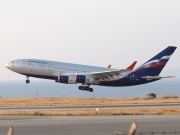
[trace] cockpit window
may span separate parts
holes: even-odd
[[[11,61],[11,63],[15,64],[15,61]]]

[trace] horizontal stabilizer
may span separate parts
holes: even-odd
[[[143,77],[141,78],[148,79],[156,79],[169,78],[174,78],[174,76],[163,76],[165,77],[159,76],[145,76],[147,77]]]

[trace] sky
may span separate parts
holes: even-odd
[[[25,80],[25,77],[12,72],[4,67],[5,64],[12,60],[17,59],[29,58],[51,60],[72,63],[106,67],[110,64],[112,64],[112,68],[123,69],[130,65],[133,61],[137,60],[138,62],[136,68],[164,49],[168,46],[175,46],[180,47],[180,0],[124,0],[44,0],[32,0],[28,1],[20,0],[0,0],[0,80]],[[176,71],[180,71],[180,48],[177,48],[164,70],[166,72],[176,74]]]

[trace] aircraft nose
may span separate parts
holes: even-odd
[[[8,63],[4,65],[6,68],[9,68],[9,63]]]

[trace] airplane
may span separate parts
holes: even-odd
[[[79,88],[79,90],[85,90],[91,92],[93,92],[93,88],[90,88],[90,85],[108,86],[115,87],[126,86],[130,86],[144,84],[152,82],[159,80],[163,78],[172,78],[172,76],[167,76],[163,77],[159,75],[176,49],[177,47],[172,46],[168,46],[168,47],[143,64],[139,67],[135,69],[133,69],[137,62],[138,61],[136,61],[126,69],[115,69],[109,68],[109,65],[107,68],[91,66],[76,64],[60,62],[50,61],[46,60],[32,59],[22,59],[14,60],[6,64],[5,67],[13,71],[22,75],[24,75],[27,77],[26,84],[30,83],[29,77],[33,77],[38,78],[54,80],[58,83],[71,84],[79,84],[77,83],[83,84],[77,88]]]

